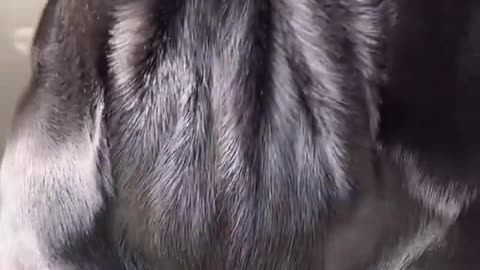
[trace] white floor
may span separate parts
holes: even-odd
[[[29,49],[32,37],[42,9],[47,0],[1,0],[0,3],[0,153],[2,152],[5,136],[8,130],[13,112],[19,96],[24,90],[29,78]]]

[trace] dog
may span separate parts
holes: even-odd
[[[480,110],[476,104],[480,82],[480,4],[472,0],[244,0],[240,1],[200,0],[169,1],[163,0],[49,0],[39,23],[32,48],[32,78],[18,107],[7,144],[0,172],[0,270],[107,270],[333,270],[480,269],[480,231],[480,210],[478,198],[480,149]]]

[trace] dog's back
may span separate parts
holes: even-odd
[[[113,174],[118,190],[114,205],[116,221],[113,226],[133,250],[140,250],[147,260],[156,261],[160,254],[199,269],[308,269],[321,265],[321,245],[331,205],[340,198],[348,201],[358,182],[372,182],[373,131],[376,127],[376,87],[380,80],[380,66],[373,52],[381,52],[383,7],[357,1],[350,4],[307,1],[202,1],[187,1],[179,4],[151,3],[129,3],[116,7],[112,38],[111,68],[114,84],[106,96],[107,130],[116,131],[109,136]]]
[[[203,1],[50,1],[39,27],[34,48],[34,79],[19,112],[2,168],[2,198],[4,205],[0,229],[33,240],[37,263],[58,269],[219,269],[292,269],[475,269],[480,263],[469,251],[480,247],[474,231],[477,169],[472,165],[478,155],[474,137],[462,136],[465,128],[474,133],[477,117],[437,136],[426,131],[442,131],[440,122],[471,112],[442,107],[453,97],[468,104],[467,94],[479,84],[475,81],[479,76],[470,65],[478,60],[448,61],[470,57],[457,57],[455,44],[464,44],[474,49],[461,51],[472,57],[476,54],[477,36],[471,28],[479,17],[473,0],[458,5],[452,0],[437,5],[431,1],[357,0],[347,1],[283,0]],[[456,149],[473,150],[462,154],[462,164],[444,143],[454,140]],[[21,257],[21,251],[10,254],[0,252],[0,263]],[[445,90],[439,103],[428,102],[436,97],[435,86]],[[432,83],[431,74],[442,74],[443,86]],[[447,43],[431,50],[425,49],[444,37]],[[7,248],[18,250],[21,244],[12,240]],[[432,126],[431,130],[421,127],[426,118]],[[456,75],[456,71],[472,75],[466,78]],[[429,118],[434,111],[442,118]],[[415,22],[425,24],[415,31]],[[7,194],[14,190],[20,199]],[[420,113],[411,118],[410,110]],[[404,110],[405,119],[397,115]]]

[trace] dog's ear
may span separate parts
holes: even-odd
[[[108,22],[106,6],[98,1],[50,0],[44,10],[33,45],[33,73],[26,93],[19,105],[7,143],[0,174],[0,194],[1,198],[0,221],[0,270],[31,269],[63,269],[82,259],[62,260],[70,254],[90,256],[85,252],[96,245],[86,247],[89,239],[101,239],[99,227],[110,189],[108,163],[102,125],[104,82],[104,45],[108,36]],[[88,265],[86,269],[96,269],[101,266]]]

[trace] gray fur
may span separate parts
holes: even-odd
[[[289,0],[197,1],[137,0],[94,1],[51,0],[46,8],[35,39],[32,60],[34,74],[24,101],[20,104],[1,169],[0,180],[0,234],[10,236],[0,244],[0,269],[32,269],[219,270],[285,270],[316,269],[337,270],[360,269],[390,270],[411,269],[449,250],[449,243],[466,240],[451,232],[463,229],[463,213],[475,205],[477,186],[455,182],[456,168],[448,162],[448,173],[424,164],[434,156],[409,145],[410,135],[391,127],[390,105],[400,93],[397,54],[409,39],[402,34],[402,22],[417,10],[398,0]],[[444,265],[456,265],[452,260]]]
[[[117,227],[122,228],[128,246],[148,246],[147,257],[165,254],[194,266],[208,264],[205,258],[219,256],[227,259],[223,263],[227,269],[289,269],[309,266],[311,260],[305,255],[314,252],[314,239],[321,238],[322,218],[326,210],[326,199],[350,192],[350,183],[346,176],[351,166],[345,156],[350,152],[363,151],[350,136],[353,125],[345,121],[349,116],[347,105],[368,116],[361,92],[354,98],[343,97],[357,90],[346,84],[342,69],[356,69],[347,63],[343,66],[336,65],[337,49],[321,46],[329,42],[336,42],[348,37],[331,35],[315,36],[323,28],[343,28],[344,18],[331,14],[317,15],[322,13],[321,5],[312,1],[265,3],[250,1],[223,4],[207,1],[198,7],[194,1],[181,4],[165,4],[169,14],[163,18],[148,16],[160,3],[128,3],[117,7],[114,17],[119,23],[113,27],[111,65],[114,78],[119,78],[109,96],[111,116],[108,121],[111,130],[126,130],[111,137],[114,177],[118,179],[119,199],[130,207],[128,211],[119,208],[117,213],[129,213],[136,209],[143,211],[135,218],[119,215]],[[163,21],[157,32],[164,33],[159,44],[150,44],[156,20]],[[276,257],[268,260],[272,247],[291,246]],[[333,4],[346,12],[357,12],[347,5]],[[286,84],[273,81],[280,72]],[[376,64],[368,56],[364,60],[374,69]],[[361,85],[375,78],[359,78]],[[215,232],[226,235],[220,243]],[[139,58],[148,60],[144,65],[137,65]],[[363,144],[369,144],[370,135],[366,134]],[[307,82],[296,82],[301,75]],[[359,41],[355,48],[367,46]],[[370,45],[374,51],[376,44],[373,39]],[[282,203],[283,198],[290,203],[288,207]]]

